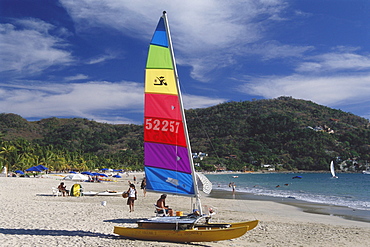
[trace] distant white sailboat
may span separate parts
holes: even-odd
[[[332,178],[338,178],[338,176],[336,176],[334,167],[334,163],[332,160],[330,164],[330,169],[332,176]]]

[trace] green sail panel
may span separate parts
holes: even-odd
[[[167,48],[154,45],[150,45],[148,55],[146,67],[148,69],[173,69],[173,65],[170,50]]]

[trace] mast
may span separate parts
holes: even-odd
[[[202,212],[202,208],[200,198],[199,190],[198,188],[194,165],[192,157],[191,147],[190,142],[187,125],[184,109],[181,91],[180,88],[180,84],[178,75],[177,70],[174,53],[172,44],[172,40],[170,32],[168,20],[166,11],[163,11],[163,17],[165,25],[167,37],[169,43],[169,47],[172,59],[172,60],[174,71],[177,87],[180,106],[182,117],[183,126],[184,128],[188,152],[188,156],[191,167],[193,182],[194,190],[195,194],[196,204],[201,215],[203,214]]]

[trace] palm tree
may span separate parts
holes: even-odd
[[[12,143],[7,142],[3,142],[3,145],[0,150],[0,157],[3,162],[3,166],[5,165],[7,173],[9,170],[9,166],[10,166],[14,163],[13,161],[13,157],[16,152],[17,152],[17,148],[13,145],[10,144]]]

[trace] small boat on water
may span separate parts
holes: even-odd
[[[132,227],[114,226],[114,233],[127,238],[159,241],[182,242],[201,242],[227,240],[239,237],[257,226],[258,220],[244,222],[212,223],[211,218],[212,213],[209,209],[203,210],[200,199],[198,184],[198,178],[203,186],[203,191],[210,191],[212,185],[205,176],[198,175],[195,171],[185,117],[171,40],[166,12],[163,12],[150,43],[146,67],[145,82],[144,127],[144,166],[147,185],[147,191],[172,194],[195,198],[192,210],[198,213],[185,216],[166,216],[149,218],[137,221],[138,227]]]
[[[338,178],[338,176],[336,176],[335,172],[334,163],[335,162],[331,161],[330,166],[330,171],[332,175],[332,178]]]

